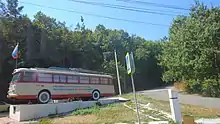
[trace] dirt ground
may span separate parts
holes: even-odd
[[[95,122],[98,118],[96,116],[92,115],[88,115],[84,116],[71,116],[60,118],[55,119],[53,122],[55,124],[62,124],[60,123],[65,124],[87,124]]]

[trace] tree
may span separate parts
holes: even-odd
[[[202,87],[204,81],[208,79],[215,79],[218,83],[219,77],[218,79],[220,73],[219,68],[220,61],[219,56],[219,44],[220,46],[219,36],[220,36],[218,32],[220,31],[219,25],[220,25],[219,19],[220,19],[220,7],[213,7],[209,8],[202,4],[196,2],[195,6],[191,7],[191,11],[189,16],[180,16],[175,19],[169,31],[169,41],[164,44],[162,54],[160,58],[160,64],[166,68],[165,72],[163,75],[163,79],[166,81],[180,81],[185,80],[190,82],[188,83],[189,89],[190,89],[196,92],[201,92]],[[193,81],[188,81],[190,80],[195,80]]]
[[[76,26],[75,30],[71,30],[66,24],[67,23],[58,21],[54,18],[47,15],[40,11],[36,13],[33,20],[32,20],[26,15],[21,14],[23,7],[18,5],[18,0],[6,0],[6,4],[0,1],[0,69],[0,80],[4,85],[4,89],[0,89],[6,95],[8,83],[10,81],[12,72],[15,66],[15,61],[11,58],[11,53],[17,43],[19,43],[19,53],[20,57],[18,60],[18,67],[46,67],[55,66],[71,68],[81,68],[99,71],[108,73],[112,75],[116,78],[116,73],[114,55],[114,50],[117,50],[119,68],[121,81],[124,85],[124,88],[131,88],[129,76],[126,74],[125,57],[126,52],[134,52],[136,64],[137,74],[135,77],[138,82],[137,89],[146,89],[149,85],[152,87],[161,85],[160,77],[161,73],[160,66],[157,65],[158,61],[157,57],[161,52],[161,43],[150,41],[146,41],[145,39],[135,35],[131,35],[127,32],[123,30],[108,29],[103,25],[98,25],[94,31],[85,27],[85,20],[82,16]],[[0,101],[2,98],[0,95]]]

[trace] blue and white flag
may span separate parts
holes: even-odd
[[[17,44],[14,49],[12,53],[13,60],[14,59],[18,59],[19,58],[18,53],[18,48],[19,44]]]

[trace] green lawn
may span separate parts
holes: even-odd
[[[42,120],[41,120],[40,124],[94,124],[110,124],[124,122],[131,124],[132,124],[137,121],[134,102],[130,101],[129,102],[123,103],[114,104],[100,107],[101,106],[95,106],[95,107],[77,110],[72,112],[70,115],[62,117],[46,118]],[[170,118],[166,115],[169,114],[170,116],[170,111],[169,102],[165,101],[161,101],[152,99],[142,95],[138,95],[137,98],[140,105],[141,120],[142,122],[146,122],[154,120],[170,120]],[[219,117],[220,113],[220,109],[210,109],[198,106],[186,105],[181,104],[182,115],[190,115],[196,118],[208,118]],[[133,100],[133,95],[131,94],[125,94],[127,95],[122,95],[122,97],[127,98]],[[147,103],[149,105],[148,108],[146,107]],[[160,112],[162,111],[163,113]]]
[[[122,104],[112,104],[114,105],[110,105],[101,107],[95,107],[77,110],[72,112],[71,115],[64,117],[60,117],[49,119],[51,123],[56,124],[96,124],[101,124],[99,123],[106,124],[110,124],[120,122],[126,122],[131,123],[136,121],[136,117],[135,113],[131,110],[127,108]],[[43,121],[47,121],[49,120],[45,120]],[[40,124],[44,124],[43,122]]]
[[[182,115],[190,115],[196,118],[215,118],[220,117],[220,109],[212,108],[205,108],[201,106],[190,105],[182,104],[181,103],[181,107]],[[172,113],[170,111],[170,106],[168,101],[155,100],[142,95],[138,95],[137,98],[139,103],[144,104],[151,103],[152,106],[150,107],[155,108],[161,110],[168,113]],[[133,95],[131,94],[127,94],[122,96],[125,98],[130,99],[134,100],[133,99]],[[133,106],[135,105],[133,104],[132,104]]]

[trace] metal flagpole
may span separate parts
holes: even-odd
[[[116,49],[114,50],[115,58],[116,67],[117,75],[118,82],[119,92],[120,96],[122,93],[121,94],[121,89],[120,78],[119,73],[117,60],[117,56]]]
[[[16,70],[17,68],[17,58],[16,60]]]

